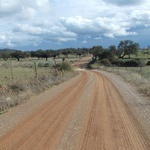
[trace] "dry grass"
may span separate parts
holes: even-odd
[[[14,64],[17,66],[13,66],[13,81],[11,78],[9,65],[7,66],[1,66],[0,78],[0,113],[2,113],[6,111],[11,107],[22,104],[23,103],[31,96],[42,92],[47,89],[53,86],[61,83],[76,75],[76,72],[72,70],[67,71],[59,71],[58,69],[54,69],[49,67],[39,67],[37,70],[38,78],[35,78],[35,75],[34,68],[32,65],[28,64],[21,66],[22,65],[18,65]]]
[[[125,68],[121,67],[123,68],[111,67],[105,68],[106,72],[107,71],[113,72],[121,76],[128,82],[132,84],[138,88],[140,92],[145,94],[149,96],[150,96],[150,66],[146,66],[148,67],[143,67],[142,71],[140,73],[140,68],[136,67],[132,68],[134,67],[130,68]]]
[[[28,80],[28,79],[36,77],[35,76],[35,72],[34,63],[32,62],[11,62],[11,64],[8,62],[2,62],[4,63],[0,63],[0,85],[9,84],[13,82]],[[53,67],[49,66],[51,67],[44,67],[44,65],[48,62],[44,62],[42,67],[39,67],[38,66],[40,66],[41,62],[38,62],[36,63],[37,67],[37,74],[39,76],[43,74],[44,75],[48,75],[51,68]]]

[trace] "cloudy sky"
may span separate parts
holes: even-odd
[[[0,0],[0,48],[14,48],[24,50],[50,49],[57,49],[69,47],[91,47],[95,45],[101,45],[107,47],[110,45],[118,45],[119,41],[129,39],[139,43],[141,47],[147,47],[150,43],[150,0]]]

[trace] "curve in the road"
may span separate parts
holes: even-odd
[[[127,150],[150,150],[150,141],[142,129],[139,123],[130,110],[112,83],[104,76],[97,72],[91,71],[80,71],[80,74],[69,84],[65,88],[63,85],[59,85],[58,93],[54,94],[49,98],[49,102],[44,105],[31,116],[27,119],[22,122],[9,133],[4,136],[0,138],[0,150],[15,150],[19,149],[24,150],[61,150],[74,150],[72,149],[81,150]]]

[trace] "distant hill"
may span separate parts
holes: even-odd
[[[5,49],[0,49],[0,53],[7,52],[12,52],[17,50],[15,49],[3,48]]]

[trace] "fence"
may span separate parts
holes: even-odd
[[[143,67],[112,67],[108,68],[110,67],[106,68],[108,69],[109,72],[109,70],[120,71],[128,71],[125,73],[136,73],[149,80],[150,80],[150,66],[145,66]]]
[[[47,75],[49,75],[53,65],[54,65],[54,61],[52,59],[51,61],[45,62],[46,61],[30,62],[18,62],[14,61],[8,62],[0,62],[0,85],[2,85],[17,81],[21,81],[26,80],[30,78],[38,78],[38,76]]]

